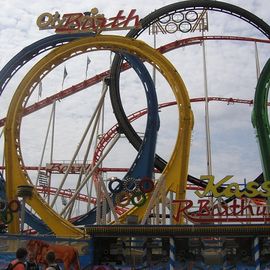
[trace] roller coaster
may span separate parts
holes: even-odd
[[[227,3],[216,1],[201,1],[189,0],[162,7],[140,20],[140,27],[132,28],[126,36],[104,35],[95,32],[73,33],[74,25],[70,28],[70,33],[53,35],[40,40],[26,47],[12,58],[0,72],[0,96],[14,76],[26,63],[45,52],[50,51],[29,69],[17,88],[11,100],[6,117],[0,120],[0,125],[3,129],[5,140],[4,154],[5,162],[0,168],[1,224],[4,238],[16,235],[24,241],[32,238],[34,233],[39,238],[51,241],[69,241],[84,240],[91,248],[88,264],[94,269],[108,269],[118,264],[118,269],[182,269],[206,269],[210,266],[217,270],[222,264],[224,269],[258,269],[266,267],[270,256],[269,245],[269,170],[268,165],[270,158],[269,125],[267,108],[270,74],[270,61],[266,63],[260,75],[253,100],[218,97],[191,98],[180,74],[164,54],[178,48],[193,45],[202,45],[206,41],[230,41],[262,43],[269,44],[270,26],[251,12]],[[189,159],[194,118],[191,103],[210,101],[253,105],[252,122],[257,134],[262,162],[262,173],[254,180],[240,187],[240,183],[227,183],[229,176],[214,184],[214,176],[208,175],[197,178],[188,174]],[[70,161],[66,162],[50,162],[45,165],[41,162],[39,166],[26,166],[21,141],[22,122],[25,116],[33,114],[49,105],[53,107],[49,122],[55,117],[55,103],[102,82],[101,97]],[[266,38],[230,36],[195,36],[171,42],[156,49],[139,39],[144,32],[173,17],[196,15],[188,24],[198,27],[200,15],[208,12],[223,13],[248,23]],[[32,102],[32,96],[43,80],[65,62],[81,55],[108,51],[114,53],[114,58],[109,69],[37,102]],[[127,116],[122,103],[120,88],[120,74],[130,75],[130,71],[136,73],[145,92],[147,107]],[[168,161],[156,154],[157,137],[160,126],[159,110],[172,106],[176,107],[176,140]],[[102,164],[123,133],[137,153],[129,168],[107,168]],[[88,161],[94,135],[98,131],[105,98],[108,88],[112,107],[117,123],[99,137],[89,163]],[[150,75],[148,65],[158,71],[173,93],[175,101],[159,103],[155,82]],[[131,123],[145,115],[147,116],[142,139]],[[195,201],[189,198],[189,190],[196,190],[195,194],[208,194],[198,201],[194,209]],[[82,162],[76,163],[82,144],[89,140]],[[73,215],[74,204],[84,202],[84,213]],[[68,177],[76,178],[76,188],[72,190],[66,184]],[[122,176],[104,178],[104,172],[121,172]],[[63,175],[58,187],[51,186],[51,179]],[[85,194],[85,188],[90,182],[95,194]],[[12,250],[15,245],[9,245],[6,250]],[[59,197],[63,201],[59,211]]]

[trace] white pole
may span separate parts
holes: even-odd
[[[104,99],[106,92],[105,90],[104,93],[101,97],[94,112],[84,133],[74,154],[70,163],[60,184],[58,189],[53,200],[51,204],[51,207],[53,207],[56,201],[68,175],[74,162],[81,147],[83,142],[85,139],[87,134],[98,111],[104,100]]]
[[[173,237],[170,237],[169,241],[170,245],[169,258],[169,269],[171,270],[175,270],[175,250],[176,252],[175,245],[175,241]]]
[[[164,180],[163,182],[163,187],[161,191],[161,194],[162,198],[161,196],[162,208],[162,225],[165,225],[166,223],[166,206],[167,202],[166,185]]]
[[[155,219],[156,225],[159,225],[160,221],[160,217],[159,204],[159,197],[156,198],[157,202],[156,200],[156,205],[154,209],[155,211],[155,216],[156,214]]]
[[[96,210],[96,224],[99,225],[101,224],[101,201],[97,198],[100,198],[101,194],[101,184],[99,181],[97,184],[97,195]]]
[[[56,101],[54,101],[53,106],[53,113],[52,126],[51,143],[51,149],[50,162],[52,165],[53,159],[54,147],[54,143],[55,127],[56,111]],[[51,186],[51,172],[48,179],[49,181],[48,185],[50,189]],[[50,194],[48,194],[48,198],[47,201],[49,205],[50,202]]]
[[[96,129],[97,131],[97,126],[100,118],[101,110],[103,106],[100,106],[97,112],[97,113],[93,127],[93,128],[86,151],[85,153],[83,162],[78,179],[76,187],[76,190],[80,185],[81,181],[83,172],[84,172],[84,166],[86,165],[87,159],[89,155],[90,150],[94,137]],[[68,213],[70,218],[74,206],[74,202],[73,202],[69,210],[66,214],[65,217],[66,217]],[[105,82],[103,82],[102,96],[107,90],[107,86]],[[91,197],[91,194],[88,196]]]
[[[107,191],[106,187],[102,178],[100,178],[100,181],[99,181],[103,191],[106,199],[113,214],[116,224],[119,224],[119,220],[115,211],[114,207],[113,202],[108,192]],[[104,204],[103,207],[104,209]],[[106,222],[106,219],[105,220]]]
[[[254,256],[255,266],[255,270],[260,270],[260,253],[259,242],[259,238],[257,237],[255,237],[254,240],[253,252]]]
[[[209,115],[209,111],[208,92],[207,71],[206,58],[206,51],[205,46],[205,42],[203,39],[202,43],[203,53],[203,63],[204,79],[204,83],[205,103],[205,126],[206,134],[207,160],[207,171],[208,175],[212,175],[212,170],[211,151],[211,143],[210,132]],[[202,31],[203,36],[204,35],[204,31]]]
[[[258,51],[257,42],[254,43],[255,47],[255,56],[256,70],[257,80],[259,79],[260,73],[260,65]]]
[[[173,224],[173,202],[172,204],[174,197],[174,195],[172,191],[170,191],[170,206],[169,204],[170,210],[170,224]]]
[[[6,165],[5,164],[5,157],[3,153],[2,162],[2,166]],[[4,126],[0,134],[0,138],[3,136],[4,132]],[[2,169],[2,173],[4,176],[4,169]],[[3,152],[4,152],[4,151],[3,150]]]
[[[25,199],[23,196],[21,203],[21,233],[22,235],[24,231],[25,215],[25,207],[26,209],[25,204]]]
[[[152,75],[153,79],[154,85],[156,85],[156,69],[154,65],[153,67],[153,77]],[[154,39],[154,45],[153,45],[156,50],[156,27],[153,34],[155,35],[153,35]]]
[[[118,140],[120,136],[119,133],[112,141],[110,145],[107,150],[99,160],[95,166],[89,170],[88,171],[85,176],[81,184],[78,188],[74,193],[70,200],[60,214],[61,215],[65,212],[72,202],[72,201],[76,199],[77,196],[81,190],[85,185],[89,179],[96,169],[107,155]]]
[[[153,207],[157,198],[161,188],[163,185],[162,186],[164,179],[165,179],[163,175],[162,174],[158,182],[150,199],[148,206],[146,210],[143,218],[141,222],[141,224],[146,224],[146,222]]]
[[[45,139],[43,146],[41,157],[38,169],[38,172],[36,180],[36,187],[38,184],[38,180],[40,172],[40,168],[41,168],[44,156],[47,143],[48,138],[51,125],[51,124],[53,117],[55,107],[54,103],[52,107],[52,109],[49,120],[48,127],[46,132]]]

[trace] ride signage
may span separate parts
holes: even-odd
[[[203,223],[226,222],[270,222],[270,217],[268,213],[267,205],[262,201],[262,205],[258,205],[251,200],[249,202],[245,199],[235,199],[228,203],[218,203],[213,205],[211,201],[207,199],[198,200],[198,211],[189,211],[193,206],[193,201],[189,200],[173,200],[172,204],[178,207],[175,215],[173,215],[173,219],[178,222],[182,215],[188,220],[194,223]]]
[[[81,163],[75,163],[71,165],[68,163],[48,163],[50,164],[46,164],[46,171],[48,171],[50,173],[66,173],[66,172],[69,168],[69,173],[72,174],[77,174],[81,172],[82,171],[87,171],[93,165],[91,164],[85,164],[85,165]]]
[[[139,20],[139,16],[135,15],[136,9],[132,9],[126,17],[124,14],[124,10],[119,10],[115,17],[105,18],[104,14],[100,14],[97,8],[92,8],[90,12],[78,13],[68,13],[61,15],[57,11],[53,14],[46,12],[40,15],[37,19],[37,24],[40,30],[51,29],[55,29],[55,33],[65,33],[84,32],[88,32],[99,33],[103,31],[119,30],[123,30],[141,27]]]
[[[215,184],[214,181],[214,176],[201,176],[201,180],[208,180],[208,184],[203,191],[196,190],[195,193],[199,198],[204,198],[198,200],[196,206],[196,210],[194,210],[194,202],[191,200],[173,200],[172,203],[176,210],[172,218],[177,222],[179,222],[183,216],[193,223],[204,223],[227,222],[270,222],[270,216],[266,198],[270,196],[270,181],[266,181],[261,185],[255,181],[247,183],[241,191],[239,183],[224,184],[233,176],[226,176]],[[219,198],[223,197],[230,198],[230,200],[219,201],[216,203],[204,197],[210,197]]]
[[[161,18],[150,26],[148,30],[150,34],[173,34],[177,32],[184,33],[199,31],[208,31],[208,17],[206,9],[200,13],[194,10],[189,10],[187,11],[179,11],[171,13],[166,16]]]
[[[216,198],[221,197],[225,197],[229,198],[233,196],[240,198],[244,196],[250,198],[258,197],[259,196],[266,197],[270,197],[270,181],[266,181],[260,186],[259,183],[255,182],[251,182],[247,183],[245,188],[242,192],[238,183],[231,183],[226,186],[223,185],[234,176],[231,175],[227,176],[220,180],[218,183],[214,184],[214,176],[210,176],[208,175],[206,176],[201,176],[200,180],[208,180],[208,183],[206,187],[202,193],[201,192],[197,190],[195,193],[198,197],[202,198],[209,194]],[[258,190],[259,186],[262,190]],[[222,186],[222,191],[221,189]]]

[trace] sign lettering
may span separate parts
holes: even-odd
[[[63,33],[86,32],[90,32],[99,33],[103,31],[116,30],[139,28],[141,27],[139,20],[139,16],[135,14],[137,9],[132,9],[126,17],[124,14],[124,10],[119,10],[116,16],[109,18],[105,18],[104,14],[100,14],[97,8],[92,8],[90,12],[78,13],[68,13],[61,16],[58,11],[53,14],[46,12],[40,15],[37,20],[37,24],[40,30],[51,29],[55,29],[55,33]]]
[[[51,164],[46,164],[46,171],[50,172],[51,173],[65,173],[67,170],[69,166],[69,164],[61,163],[49,163]],[[87,171],[91,166],[91,164],[84,165],[82,164],[74,163],[70,168],[70,169],[69,173],[74,174],[80,173],[83,169],[83,171]]]
[[[212,205],[209,199],[202,199],[197,202],[198,204],[197,211],[190,211],[193,206],[193,201],[189,200],[173,200],[172,204],[176,207],[178,206],[176,215],[173,215],[173,219],[177,222],[179,222],[181,216],[183,215],[189,220],[193,222],[205,223],[222,222],[270,222],[270,217],[268,213],[267,204],[261,204],[259,205],[254,203],[250,200],[248,201],[245,199],[235,199],[229,204],[218,204]]]
[[[224,197],[231,198],[229,197],[235,196],[236,198],[240,198],[244,196],[250,198],[258,197],[259,196],[266,197],[270,197],[270,181],[266,181],[261,185],[259,190],[259,184],[256,182],[250,182],[246,184],[245,190],[241,191],[240,187],[238,183],[231,183],[226,186],[223,185],[234,176],[229,176],[225,177],[215,184],[214,181],[214,176],[201,176],[200,180],[208,180],[208,183],[206,187],[203,192],[199,191],[200,190],[194,191],[196,195],[201,198],[205,197],[211,193],[214,198]],[[223,187],[223,189],[220,188]]]

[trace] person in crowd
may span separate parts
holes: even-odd
[[[29,251],[28,254],[28,260],[26,262],[26,270],[39,270],[39,266],[38,265],[36,262],[35,257],[33,252]]]
[[[46,270],[61,270],[60,266],[56,263],[55,253],[52,251],[48,251],[48,253],[46,255],[46,260],[48,264],[48,268],[47,266]]]
[[[27,256],[28,253],[26,248],[20,247],[22,248],[18,248],[16,252],[16,259],[12,260],[7,269],[10,270],[26,270],[26,266],[25,264]]]

